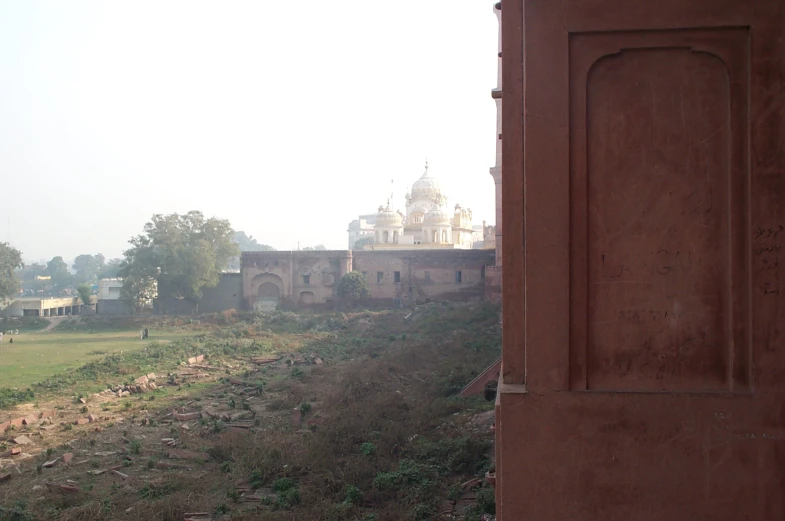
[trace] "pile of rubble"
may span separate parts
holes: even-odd
[[[132,394],[136,394],[148,392],[155,390],[157,386],[155,382],[156,377],[155,373],[150,373],[137,378],[133,383],[126,385],[116,385],[92,396],[95,398],[99,398],[105,396],[114,395],[121,398],[126,397]]]

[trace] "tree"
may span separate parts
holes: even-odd
[[[240,252],[251,251],[275,251],[275,248],[265,244],[258,243],[256,239],[242,231],[238,231],[234,233],[233,240],[237,245]],[[228,267],[229,270],[240,270],[240,256],[234,256],[229,260]]]
[[[352,308],[360,302],[371,297],[366,277],[361,273],[356,271],[352,271],[342,276],[337,287],[337,295],[342,306]]]
[[[97,277],[98,279],[111,278],[117,278],[123,263],[123,260],[118,258],[114,258],[105,263],[101,270],[98,272]]]
[[[51,276],[51,282],[54,287],[55,291],[60,292],[64,289],[72,284],[73,277],[69,271],[67,265],[61,256],[56,256],[49,261],[45,270],[45,275]]]
[[[352,250],[360,250],[364,249],[364,246],[374,244],[374,238],[371,236],[367,236],[356,240],[353,246]]]
[[[15,295],[19,292],[20,286],[20,281],[15,274],[15,270],[23,268],[22,256],[20,251],[12,247],[7,243],[0,243],[0,300],[6,299]]]
[[[87,284],[81,284],[76,288],[80,298],[85,305],[89,305],[92,292],[91,286]]]
[[[275,251],[275,248],[265,244],[261,244],[252,236],[248,235],[243,231],[236,231],[233,236],[233,240],[238,246],[240,252],[247,251]]]
[[[74,278],[81,283],[90,283],[95,282],[100,272],[104,269],[105,261],[105,257],[100,253],[95,255],[87,254],[80,255],[75,258],[72,267],[76,273]]]
[[[308,246],[301,249],[304,251],[323,251],[327,249],[323,244],[319,244],[315,246],[312,246],[314,247]]]
[[[144,233],[129,240],[131,247],[124,253],[125,259],[119,274],[124,280],[124,293],[138,299],[141,294],[151,289],[148,283],[151,278],[157,280],[157,294],[190,301],[195,312],[204,287],[216,287],[221,272],[227,265],[230,258],[238,255],[238,245],[232,240],[234,233],[228,221],[216,218],[206,219],[200,211],[192,211],[184,215],[175,214],[165,215],[157,214],[144,226]]]

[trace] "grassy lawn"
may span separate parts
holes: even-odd
[[[0,387],[23,388],[54,374],[79,367],[87,363],[100,359],[106,354],[144,349],[152,342],[167,342],[188,336],[192,336],[194,332],[184,331],[153,331],[148,340],[140,340],[138,331],[111,331],[93,332],[75,331],[63,332],[55,330],[22,334],[14,337],[14,344],[8,344],[8,335],[4,336],[0,349]]]

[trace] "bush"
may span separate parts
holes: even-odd
[[[355,306],[359,303],[371,297],[371,293],[368,287],[367,280],[360,272],[352,271],[341,277],[337,289],[337,295],[342,306],[350,308]]]
[[[375,455],[376,453],[376,447],[373,443],[367,442],[361,444],[360,449],[363,455],[368,456],[370,457]]]

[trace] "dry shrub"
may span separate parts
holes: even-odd
[[[310,370],[307,382],[288,379],[270,386],[276,397],[269,408],[292,409],[308,396],[318,397],[319,405],[315,410],[324,421],[311,432],[269,431],[249,436],[226,434],[220,441],[233,447],[231,456],[236,463],[237,478],[246,479],[251,472],[266,485],[283,475],[297,480],[303,500],[292,519],[305,520],[345,519],[354,519],[352,507],[334,508],[343,503],[346,485],[358,486],[364,493],[365,507],[378,506],[379,521],[410,519],[419,499],[408,496],[409,492],[383,491],[374,489],[373,482],[378,473],[394,471],[401,459],[416,457],[421,449],[419,439],[433,439],[438,446],[426,454],[440,454],[440,440],[465,435],[460,427],[445,422],[452,414],[465,409],[464,403],[444,398],[443,384],[448,375],[481,370],[498,357],[498,351],[468,348],[463,335],[441,335],[438,339],[426,337],[390,344],[387,332],[371,331],[379,340],[356,349],[354,363],[331,365],[328,372],[322,367]],[[457,466],[464,470],[476,466],[476,459],[487,458],[484,442],[467,446]],[[258,515],[255,519],[288,519],[286,511]],[[363,454],[359,447],[364,443],[372,443],[375,448],[372,455]],[[429,498],[443,485],[436,480],[429,486],[434,490],[423,492]]]
[[[112,512],[106,510],[100,501],[91,501],[81,505],[63,510],[61,514],[57,519],[60,521],[102,521],[112,519]]]

